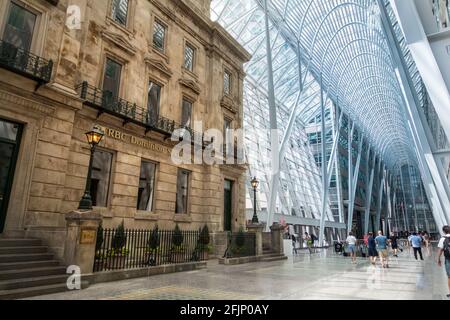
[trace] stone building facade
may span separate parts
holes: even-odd
[[[176,142],[171,140],[171,133],[177,128],[189,129],[195,120],[202,121],[203,129],[241,128],[243,113],[243,64],[250,59],[249,54],[221,27],[209,19],[209,0],[0,0],[0,154],[1,192],[0,213],[2,237],[35,237],[43,239],[62,258],[66,231],[65,214],[76,209],[84,191],[90,155],[85,133],[97,125],[104,129],[105,136],[94,154],[92,191],[95,211],[102,214],[104,227],[111,228],[124,221],[125,228],[152,228],[156,223],[161,229],[173,228],[176,222],[183,230],[195,230],[206,223],[213,233],[245,226],[245,165],[175,164],[170,157]]]

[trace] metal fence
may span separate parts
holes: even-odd
[[[202,243],[199,231],[184,231],[176,232],[172,230],[141,230],[99,229],[97,236],[96,252],[93,270],[95,272],[113,270],[142,268],[146,267],[206,260],[207,256],[207,246]]]
[[[243,232],[243,233],[237,232],[239,233],[228,233],[228,246],[223,257],[228,258],[255,256],[256,254],[256,237],[254,233],[247,233]]]

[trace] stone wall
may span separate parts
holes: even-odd
[[[106,57],[111,57],[123,64],[119,96],[143,108],[147,105],[148,84],[150,79],[163,85],[160,114],[180,123],[182,98],[187,96],[193,103],[193,120],[203,120],[203,129],[214,128],[222,130],[224,117],[231,119],[233,128],[242,128],[243,63],[249,60],[249,54],[218,25],[209,20],[209,1],[196,2],[200,6],[193,8],[189,0],[168,0],[131,1],[127,26],[121,26],[110,18],[111,1],[62,0],[55,6],[44,0],[20,0],[41,15],[35,31],[32,52],[37,55],[55,61],[51,83],[37,88],[34,81],[12,72],[0,68],[0,118],[23,123],[24,129],[4,234],[12,236],[40,237],[62,258],[66,228],[65,214],[76,209],[84,190],[89,159],[89,148],[84,134],[96,124],[119,131],[171,150],[174,144],[155,132],[146,132],[144,128],[134,124],[124,124],[123,119],[98,112],[84,104],[75,89],[83,80],[101,89]],[[127,228],[152,228],[157,222],[161,229],[173,228],[177,222],[183,230],[196,230],[206,223],[215,234],[217,245],[227,248],[218,232],[223,231],[223,180],[228,179],[234,180],[233,230],[245,224],[245,166],[213,165],[176,165],[170,160],[170,155],[106,136],[100,146],[114,153],[110,190],[110,200],[106,208],[95,208],[103,217],[105,227],[116,227],[123,219]],[[141,212],[136,209],[140,167],[142,159],[158,162],[154,212]],[[176,176],[178,166],[190,170],[189,211],[187,215],[175,215]],[[152,46],[152,32],[155,18],[167,27],[166,51],[162,53]],[[185,42],[197,49],[193,73],[183,68],[183,53]],[[225,70],[232,75],[232,92],[228,97],[223,94],[223,74]],[[67,8],[79,8],[79,27],[68,24]],[[0,15],[0,23],[4,22],[6,16],[3,11]],[[1,2],[2,9],[10,0]]]

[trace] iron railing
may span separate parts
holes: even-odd
[[[52,74],[53,64],[52,60],[47,60],[22,49],[0,39],[0,66],[11,71],[32,79],[41,84],[49,83]]]
[[[180,124],[176,122],[137,105],[119,97],[115,97],[111,91],[103,90],[91,85],[89,85],[87,81],[84,81],[75,88],[86,105],[87,105],[97,109],[100,114],[104,112],[124,119],[124,123],[131,122],[144,127],[149,131],[152,130],[168,136],[172,135],[177,128],[181,137],[186,134],[191,137],[191,141],[195,144],[197,137],[201,137],[201,143],[205,146],[204,135],[201,133],[195,132],[192,128]]]
[[[94,272],[114,270],[132,269],[169,264],[175,264],[196,261],[202,261],[207,259],[207,249],[201,240],[199,231],[181,231],[178,234],[171,230],[159,230],[156,232],[153,230],[124,230],[122,234],[118,229],[98,229],[97,238],[96,251],[93,270]]]
[[[228,232],[228,245],[223,258],[232,258],[241,257],[256,256],[256,237],[255,233],[251,233],[241,232],[234,233]]]

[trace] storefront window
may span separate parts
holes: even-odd
[[[96,150],[94,154],[93,161],[92,171],[91,192],[92,202],[93,206],[102,207],[107,207],[109,191],[111,171],[113,154],[109,152],[101,150]]]
[[[153,203],[155,180],[156,168],[156,164],[151,162],[143,161],[141,166],[138,195],[137,209],[145,211],[153,211]]]
[[[190,172],[182,169],[178,170],[177,180],[177,184],[176,205],[176,214],[187,214],[188,192],[189,182],[189,178]]]

